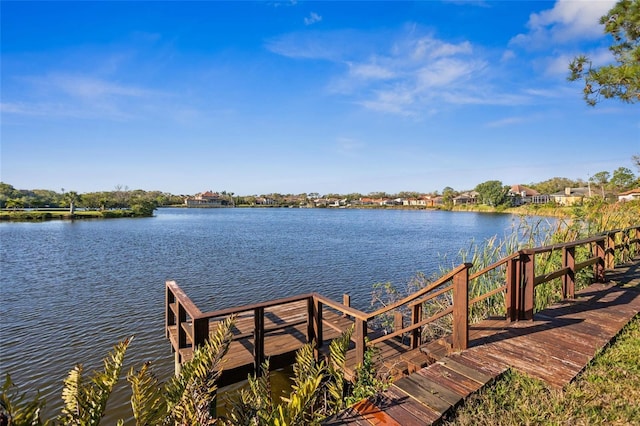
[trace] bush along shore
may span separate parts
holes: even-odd
[[[132,208],[130,209],[101,210],[74,211],[73,213],[66,209],[64,210],[57,209],[47,210],[6,210],[0,211],[0,221],[11,221],[28,222],[52,220],[100,219],[115,218],[152,217],[154,209],[138,209]]]

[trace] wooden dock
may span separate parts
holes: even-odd
[[[629,228],[614,230],[581,240],[518,251],[478,271],[471,273],[472,263],[462,264],[418,291],[371,313],[363,312],[350,306],[346,296],[341,303],[313,293],[203,313],[174,281],[166,282],[166,334],[175,353],[176,372],[192,357],[193,348],[203,343],[217,324],[232,315],[236,317],[232,340],[218,383],[219,387],[246,380],[248,374],[258,372],[263,361],[269,357],[272,370],[293,364],[297,350],[307,343],[313,343],[317,358],[326,354],[328,342],[352,326],[351,347],[346,356],[345,376],[350,379],[369,347],[377,347],[376,369],[395,378],[394,385],[383,394],[356,405],[341,415],[330,420],[328,424],[430,424],[439,420],[466,397],[497,377],[511,367],[545,380],[554,386],[562,386],[574,378],[603,346],[607,344],[640,309],[639,284],[640,225]],[[565,301],[534,314],[536,287],[543,284],[559,288]],[[502,304],[504,316],[471,324],[469,318],[474,305],[485,301],[495,305]],[[446,317],[451,320],[451,335],[434,341],[424,341],[423,329]],[[595,284],[576,293],[575,282],[577,274],[585,269],[591,273]],[[535,263],[553,256],[562,259],[556,270],[539,273]],[[452,302],[435,313],[432,302],[446,297]],[[383,330],[372,326],[382,319],[393,321],[393,329]],[[473,293],[472,288],[483,288],[484,294]]]
[[[618,267],[607,274],[609,282],[594,284],[576,293],[575,298],[558,303],[536,314],[533,321],[508,322],[504,320],[486,320],[470,326],[470,348],[451,354],[428,366],[397,381],[385,393],[359,403],[324,424],[331,425],[424,425],[437,423],[467,397],[498,377],[508,369],[513,369],[544,381],[554,388],[561,388],[571,382],[587,365],[599,350],[606,346],[640,311],[640,256],[632,262]]]

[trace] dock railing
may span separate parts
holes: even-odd
[[[521,250],[505,257],[479,271],[471,273],[472,263],[463,263],[427,286],[396,302],[370,313],[366,313],[350,306],[348,295],[340,303],[317,293],[306,294],[203,313],[180,288],[175,281],[166,281],[166,333],[176,354],[176,368],[189,357],[191,350],[205,341],[208,336],[210,322],[220,320],[231,315],[248,315],[253,317],[252,331],[237,334],[234,338],[253,337],[254,372],[258,373],[265,356],[265,340],[268,333],[296,325],[306,324],[306,342],[315,342],[318,356],[323,343],[323,330],[327,327],[339,332],[344,331],[344,321],[342,325],[322,317],[327,308],[350,320],[355,328],[352,338],[355,348],[355,363],[363,363],[366,348],[406,335],[410,335],[408,349],[419,347],[422,343],[422,328],[452,313],[451,351],[465,350],[469,345],[469,313],[472,306],[489,298],[504,293],[504,314],[509,321],[532,320],[534,316],[536,286],[561,277],[563,298],[574,298],[576,274],[583,269],[593,265],[593,281],[605,282],[605,271],[629,260],[640,253],[640,225],[627,228],[609,231],[592,237],[571,242]],[[288,322],[265,326],[265,309],[303,302],[306,307],[303,314]],[[550,255],[561,252],[560,268],[537,275],[536,268],[536,257]],[[385,334],[372,333],[369,326],[374,319],[396,313],[394,331]],[[424,305],[443,296],[449,294],[452,305],[424,318]],[[469,284],[481,279],[497,281],[493,287],[481,294],[469,293]],[[403,324],[401,310],[411,312],[407,326]],[[576,249],[581,250],[582,261],[576,262]]]

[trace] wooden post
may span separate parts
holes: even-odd
[[[350,295],[348,294],[343,294],[343,305],[350,307]],[[347,313],[343,313],[342,317],[347,318],[348,316],[348,314]]]
[[[177,323],[178,345],[178,349],[187,347],[187,336],[186,332],[182,326],[182,323],[186,322],[186,311],[182,305],[178,301],[177,303],[178,312]]]
[[[170,338],[169,327],[170,326],[176,325],[176,317],[174,312],[172,308],[171,309],[171,304],[175,303],[175,296],[170,289],[168,285],[165,285],[165,326],[166,338]]]
[[[469,269],[473,264],[466,263],[465,268],[453,276],[453,328],[452,332],[453,346],[453,350],[456,351],[467,349],[469,337],[468,332],[468,285]]]
[[[261,370],[261,366],[264,360],[264,307],[259,307],[254,309],[254,371],[256,376],[260,376],[262,372]]]
[[[411,325],[414,325],[421,321],[422,313],[422,303],[418,303],[412,306],[411,319]],[[412,349],[416,349],[421,343],[421,328],[419,327],[411,330],[411,338],[410,345]]]
[[[323,346],[323,304],[319,300],[314,298],[313,303],[313,332],[316,340],[314,353],[317,361],[320,357],[319,349]]]
[[[395,332],[402,329],[403,327],[403,317],[402,313],[398,311],[394,311],[394,332]]]
[[[520,313],[520,319],[527,320],[533,320],[535,289],[535,253],[523,254],[521,256],[523,279],[521,289],[521,303],[522,307]]]
[[[314,302],[314,297],[312,296],[307,299],[307,343],[311,343],[317,340],[317,336],[316,338],[315,331],[316,327],[315,325]]]
[[[398,331],[404,328],[403,320],[403,316],[402,313],[396,310],[395,312],[394,310],[394,332]],[[401,340],[401,341],[404,345],[404,334],[403,334],[399,336]]]
[[[622,242],[623,246],[622,261],[626,263],[627,261],[631,260],[630,253],[631,255],[630,244],[630,239],[631,241],[630,234],[631,230],[626,228],[623,232],[623,237],[622,235],[623,240]]]
[[[366,350],[367,324],[368,321],[356,318],[355,321],[355,339],[356,361],[356,365],[361,365],[364,361],[364,354]]]
[[[179,351],[175,351],[174,356],[174,374],[175,376],[179,376],[181,372],[181,366],[180,353]]]
[[[203,345],[209,337],[209,320],[206,318],[198,318],[193,320],[193,338],[194,340],[193,345],[194,349],[199,346]]]
[[[506,317],[507,321],[512,322],[518,320],[518,307],[519,300],[518,295],[519,291],[518,268],[519,258],[512,258],[507,262],[506,273],[506,295],[505,299],[506,307]]]
[[[562,277],[563,283],[563,298],[568,298],[573,299],[575,296],[575,246],[570,247],[564,247],[562,251],[562,263],[563,267],[567,267],[571,269],[567,274]]]
[[[608,233],[606,237],[606,247],[604,246],[604,242],[596,242],[596,256],[602,257],[603,263],[602,268],[611,269],[615,268],[615,252],[616,248],[615,239],[615,234]],[[600,253],[599,248],[602,248],[604,252]],[[596,271],[594,268],[594,276],[597,277]]]
[[[596,255],[599,259],[594,265],[594,276],[595,282],[604,283],[605,281],[605,270],[607,263],[605,263],[605,240],[601,240],[596,242],[595,249],[596,247]],[[611,268],[615,267],[614,263],[615,241],[609,234],[607,241],[609,242],[613,241],[612,246],[608,249],[612,251],[606,255],[606,262],[611,262],[612,265]],[[612,256],[609,258],[609,254]]]

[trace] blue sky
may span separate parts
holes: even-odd
[[[319,192],[327,193],[423,191],[466,190],[486,180],[500,180],[505,184],[538,182],[557,176],[576,179],[625,166],[635,171],[630,157],[640,153],[640,115],[638,106],[610,100],[589,108],[583,101],[580,84],[566,82],[568,62],[578,53],[588,53],[597,65],[609,61],[608,40],[597,20],[615,4],[611,1],[571,1],[283,2],[1,2],[1,180],[20,189],[75,190],[79,192],[113,190],[116,185],[188,195],[208,189],[246,194]]]

